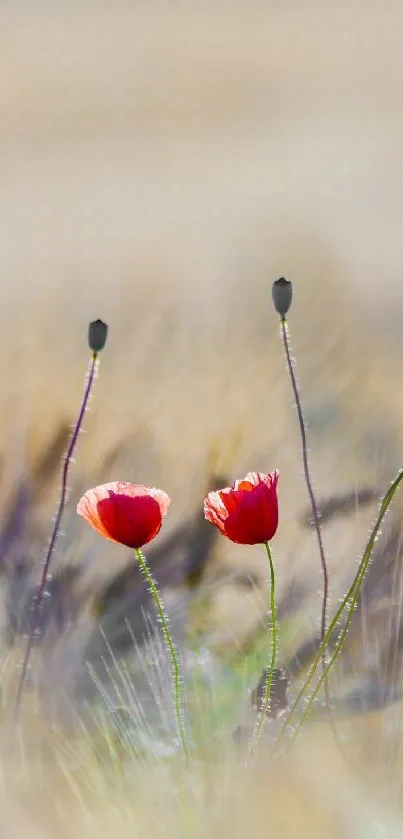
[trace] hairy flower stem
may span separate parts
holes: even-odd
[[[18,722],[22,696],[26,682],[32,651],[40,629],[40,612],[48,581],[50,565],[56,544],[67,497],[69,469],[83,421],[97,369],[98,359],[98,352],[93,352],[87,377],[85,390],[79,413],[63,463],[60,499],[47,551],[42,563],[42,571],[35,595],[30,633],[28,637],[21,672],[15,704],[14,713],[15,722]]]
[[[171,662],[173,681],[173,691],[174,707],[178,730],[185,756],[188,757],[188,751],[181,704],[181,680],[178,654],[175,648],[169,626],[169,619],[158,590],[156,582],[149,567],[146,559],[141,549],[135,548],[135,554],[139,562],[141,570],[146,580],[149,591],[154,601],[162,628],[164,638]]]
[[[276,662],[277,646],[277,625],[276,612],[275,589],[275,573],[273,560],[269,542],[265,542],[265,546],[267,554],[270,574],[270,604],[271,626],[272,638],[270,663],[267,675],[264,693],[258,718],[249,751],[248,760],[249,762],[255,751],[265,723],[270,710],[270,704],[273,676]]]
[[[291,707],[277,740],[277,746],[281,743],[291,723],[301,699],[310,685],[327,644],[337,627],[344,609],[348,606],[348,615],[343,629],[338,638],[334,651],[311,696],[287,746],[288,749],[294,741],[301,726],[305,721],[311,709],[313,703],[330,670],[341,651],[354,613],[364,578],[370,562],[374,546],[378,537],[382,524],[397,490],[403,479],[403,469],[401,469],[381,500],[378,516],[372,530],[367,543],[355,577],[327,630],[324,640],[318,650],[306,679]]]
[[[317,539],[323,575],[323,594],[321,620],[321,630],[320,639],[323,650],[323,668],[326,669],[326,648],[324,645],[324,641],[326,634],[327,612],[329,585],[328,571],[321,530],[319,514],[311,479],[309,463],[305,424],[302,409],[291,353],[291,349],[288,324],[284,314],[281,318],[281,333],[289,372],[296,405],[300,430],[303,462],[305,480],[308,492]],[[326,678],[324,684],[326,703],[330,711],[328,685]]]

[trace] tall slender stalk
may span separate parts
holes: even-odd
[[[98,352],[94,351],[91,358],[84,394],[76,423],[73,430],[63,465],[60,498],[52,532],[46,553],[42,563],[42,570],[34,600],[31,626],[27,641],[14,709],[14,718],[17,723],[19,716],[22,696],[25,686],[31,657],[34,645],[40,630],[40,613],[48,582],[50,566],[58,536],[67,496],[69,470],[87,407],[91,391],[97,370],[98,358]]]
[[[320,689],[342,649],[354,612],[363,582],[382,523],[398,488],[403,480],[403,469],[401,469],[381,500],[378,515],[367,543],[355,577],[349,589],[328,628],[323,641],[318,650],[306,679],[291,707],[277,740],[277,746],[281,743],[294,716],[301,699],[310,685],[332,634],[336,629],[341,616],[345,608],[349,606],[348,617],[337,641],[335,649],[310,698],[303,714],[297,725],[289,742],[287,748],[293,743],[301,726],[305,721],[311,709],[313,703]]]
[[[141,570],[144,576],[151,595],[154,601],[162,628],[164,638],[170,658],[172,668],[173,684],[173,691],[174,707],[178,730],[185,756],[188,757],[188,750],[182,711],[181,698],[181,681],[178,655],[173,642],[169,626],[169,619],[158,590],[156,582],[149,567],[144,554],[140,548],[135,548],[135,554],[139,562]]]
[[[275,575],[273,559],[269,542],[265,542],[265,546],[267,554],[270,574],[270,604],[271,626],[272,637],[270,665],[268,670],[262,702],[249,750],[249,761],[251,758],[256,748],[269,712],[274,669],[275,669],[277,650],[277,623],[276,612],[275,589]]]
[[[329,578],[322,536],[319,514],[310,474],[310,468],[309,464],[306,431],[301,402],[292,359],[288,324],[284,314],[281,317],[281,333],[297,411],[300,430],[303,463],[305,480],[311,506],[313,520],[315,528],[323,576],[323,593],[321,617],[321,631],[320,638],[322,646],[326,634],[327,612],[329,589]],[[329,706],[329,700],[327,684],[325,679],[326,702]],[[323,666],[326,667],[326,647],[323,650]]]

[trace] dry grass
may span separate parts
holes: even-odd
[[[252,772],[243,767],[241,756],[232,749],[222,751],[218,760],[193,759],[186,768],[180,760],[171,761],[149,758],[122,761],[122,756],[110,742],[94,753],[94,740],[83,732],[69,736],[43,724],[43,719],[30,712],[23,720],[19,738],[12,738],[2,730],[1,799],[1,823],[11,837],[93,836],[100,837],[112,835],[144,837],[150,835],[158,837],[178,836],[197,837],[206,835],[242,837],[249,833],[259,838],[268,834],[292,838],[294,834],[333,838],[384,835],[393,839],[399,835],[401,815],[401,785],[396,774],[396,762],[382,778],[379,772],[379,713],[375,718],[357,719],[338,726],[339,735],[353,736],[357,751],[352,766],[345,763],[326,723],[303,735],[293,751],[281,761],[274,761],[266,750]]]

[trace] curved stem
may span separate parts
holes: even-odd
[[[28,638],[19,683],[14,712],[15,721],[18,719],[22,695],[25,685],[31,656],[35,640],[38,636],[40,612],[48,580],[50,564],[56,544],[67,496],[67,486],[69,470],[73,455],[87,407],[97,367],[98,354],[94,351],[91,361],[85,390],[79,413],[70,441],[63,465],[60,500],[51,536],[46,554],[42,564],[42,572],[35,596],[31,628]]]
[[[332,634],[336,628],[339,620],[346,606],[349,605],[348,616],[344,627],[339,637],[333,654],[322,675],[294,732],[288,747],[294,740],[301,726],[307,717],[320,688],[341,651],[351,622],[362,585],[382,523],[397,490],[403,479],[403,469],[401,469],[383,497],[380,504],[379,513],[370,535],[356,574],[350,587],[327,630],[324,640],[318,650],[306,679],[291,707],[277,740],[277,747],[283,739],[302,697],[311,683],[317,668]]]
[[[277,648],[277,624],[276,613],[275,590],[275,575],[273,559],[269,543],[266,541],[265,546],[267,554],[270,574],[270,607],[272,635],[271,653],[270,664],[268,670],[265,689],[258,718],[250,747],[249,752],[249,758],[251,758],[257,746],[266,719],[270,710],[270,704],[273,675],[276,662]]]
[[[315,528],[323,577],[323,592],[321,616],[320,641],[322,648],[322,664],[323,678],[320,683],[324,685],[325,704],[329,722],[334,737],[342,756],[346,759],[345,751],[340,741],[336,727],[332,716],[328,681],[326,677],[327,669],[327,662],[326,655],[327,651],[325,642],[329,593],[329,578],[324,548],[319,514],[310,474],[305,423],[291,353],[291,346],[288,325],[284,314],[281,318],[281,325],[282,337],[297,410],[300,431],[305,480],[310,501],[312,516]]]
[[[311,506],[312,513],[317,539],[323,575],[323,595],[321,621],[321,639],[322,645],[326,634],[327,608],[329,588],[329,583],[328,572],[321,530],[319,514],[310,474],[305,424],[302,409],[298,388],[292,360],[288,325],[285,316],[281,316],[281,329],[284,348],[298,415],[302,448],[303,463],[305,479]],[[323,665],[326,666],[325,656],[326,650],[324,647],[323,652]]]
[[[146,580],[151,595],[154,601],[162,628],[164,638],[170,658],[172,667],[174,694],[174,706],[178,730],[182,743],[183,751],[187,757],[188,752],[181,705],[181,682],[178,655],[174,645],[169,627],[169,619],[158,590],[156,582],[148,565],[146,558],[141,549],[136,548],[135,553],[138,559],[141,570]]]

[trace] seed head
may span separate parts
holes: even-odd
[[[272,295],[275,308],[278,314],[283,317],[286,315],[291,305],[293,292],[292,283],[283,277],[281,277],[273,283],[272,290]]]
[[[89,324],[88,339],[89,346],[92,351],[96,353],[100,352],[104,347],[107,339],[108,327],[106,323],[99,319],[97,319]]]

